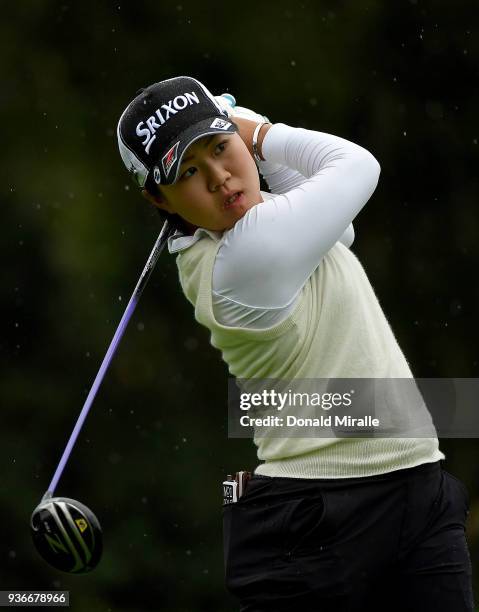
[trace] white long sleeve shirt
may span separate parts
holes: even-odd
[[[277,155],[287,132],[289,151],[279,152],[284,156],[293,154],[297,168],[265,163],[259,167],[272,193],[261,192],[264,201],[255,206],[231,229],[223,233],[198,228],[191,237],[177,233],[169,240],[169,249],[172,254],[190,247],[205,233],[222,242],[216,258],[213,275],[213,308],[218,321],[226,326],[256,329],[268,328],[284,320],[294,308],[301,288],[327,252],[338,240],[349,247],[354,239],[352,221],[374,190],[379,172],[379,165],[372,155],[360,146],[334,135],[275,124],[267,133],[263,142],[263,155],[265,159]],[[370,159],[371,172],[364,172],[364,164],[357,164],[366,157]]]

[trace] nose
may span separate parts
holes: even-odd
[[[217,191],[220,187],[224,185],[227,180],[231,177],[231,174],[227,168],[225,168],[223,164],[217,161],[212,161],[209,166],[208,173],[208,187],[212,192]]]

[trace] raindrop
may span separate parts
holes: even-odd
[[[452,300],[450,304],[450,312],[452,315],[456,315],[456,316],[460,314],[462,310],[462,304],[460,300],[456,298],[457,299]]]

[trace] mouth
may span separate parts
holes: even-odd
[[[226,210],[230,209],[242,203],[245,199],[244,194],[242,191],[232,193],[228,198],[226,198],[222,207]]]

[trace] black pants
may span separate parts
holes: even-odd
[[[241,612],[371,612],[375,611],[388,612],[469,612],[473,610],[470,559],[465,538],[465,523],[468,510],[468,493],[461,482],[434,463],[373,477],[346,479],[309,479],[253,477],[239,502],[224,507],[224,551],[227,589],[239,600]]]

